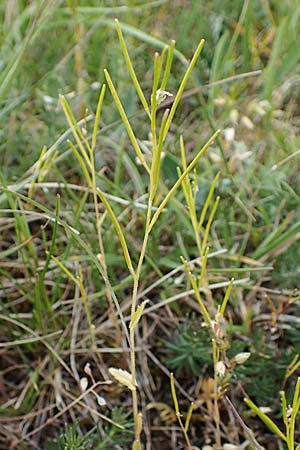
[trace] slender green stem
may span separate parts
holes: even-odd
[[[212,339],[213,356],[214,368],[215,368],[214,373],[214,419],[216,428],[215,433],[217,448],[221,448],[221,442],[220,421],[220,416],[218,398],[218,375],[216,369],[217,362],[219,361],[220,353],[219,349],[215,340],[216,339]]]
[[[150,197],[149,197],[147,214],[144,237],[139,259],[137,267],[134,274],[133,281],[134,279],[133,289],[131,309],[131,319],[133,318],[136,311],[137,305],[137,297],[140,277],[142,266],[145,256],[150,230],[151,213],[152,209],[152,201]],[[136,366],[135,343],[135,326],[130,329],[130,353],[131,367],[132,383],[134,387],[132,390],[132,396],[133,410],[135,426],[135,440],[139,443],[140,436],[139,425],[137,391],[135,384],[136,376]]]

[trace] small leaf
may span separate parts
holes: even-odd
[[[132,378],[131,374],[127,371],[120,369],[113,368],[109,368],[109,371],[112,376],[121,384],[127,387],[132,391],[136,389],[137,384],[135,380],[133,385],[132,380]]]
[[[144,309],[146,305],[146,304],[150,301],[146,300],[138,306],[136,311],[134,313],[130,322],[129,328],[132,329],[134,329],[139,321]]]

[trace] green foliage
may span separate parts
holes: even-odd
[[[1,435],[0,447],[20,446],[44,447],[46,433],[29,434],[52,417],[47,407],[62,398],[66,406],[79,394],[78,381],[85,363],[93,360],[96,380],[107,377],[109,366],[120,365],[128,370],[129,308],[137,263],[142,255],[136,290],[136,309],[132,315],[131,328],[141,324],[138,336],[146,350],[137,353],[137,381],[148,397],[166,404],[170,399],[170,392],[157,393],[162,370],[150,367],[151,378],[146,370],[152,350],[168,369],[176,371],[178,385],[193,396],[191,381],[204,374],[213,378],[218,357],[231,358],[243,351],[252,352],[246,363],[229,370],[228,396],[233,388],[238,400],[241,384],[257,406],[275,404],[273,415],[280,415],[278,393],[285,382],[288,401],[293,402],[294,380],[300,369],[285,381],[286,369],[299,348],[298,297],[300,256],[299,123],[299,34],[300,6],[298,0],[235,0],[213,0],[201,1],[135,0],[114,2],[42,0],[22,1],[9,0],[0,3],[0,176],[0,254],[1,364],[4,406],[1,410],[10,425],[5,437]],[[115,383],[105,392],[113,409],[106,416],[125,427],[125,431],[103,420],[101,436],[94,428],[72,426],[48,446],[53,450],[126,448],[133,439],[132,411],[119,409],[120,402],[129,405],[128,395]],[[188,319],[190,304],[181,304],[184,296],[192,302],[191,283],[208,311],[207,323],[221,304],[229,278],[236,277],[228,305],[228,350],[213,355],[211,335],[200,314]],[[155,98],[155,88],[167,89],[177,98],[169,116]],[[190,420],[191,436],[202,442],[204,432],[213,442],[218,433],[216,421],[213,436],[205,423],[198,427]],[[179,326],[172,338],[153,348],[171,315]],[[187,70],[193,49],[203,37],[207,40],[194,72]],[[194,167],[203,145],[219,129],[224,130],[216,139],[208,154]],[[203,260],[187,265],[208,247],[210,252],[221,252],[203,264]],[[105,81],[104,68],[109,85],[102,105],[98,92]],[[221,176],[215,187],[216,204],[208,195],[218,172]],[[218,417],[216,403],[207,412],[210,423]],[[176,386],[180,412],[189,410]],[[75,416],[81,417],[84,403],[72,406]],[[61,433],[66,414],[57,419],[57,433]],[[58,95],[64,94],[68,125]],[[269,316],[264,323],[255,320],[262,311]],[[143,250],[143,232],[152,230]],[[199,277],[211,288],[209,293],[198,281]],[[243,75],[245,71],[262,70],[261,74]],[[180,265],[183,254],[187,277]],[[267,301],[274,306],[271,312],[265,308]],[[149,192],[154,205],[147,205]],[[116,32],[115,16],[121,22]],[[240,438],[244,431],[236,424]],[[239,276],[247,278],[240,286]],[[177,104],[184,87],[184,98]],[[163,448],[160,441],[152,447]],[[200,218],[207,206],[207,216]]]
[[[133,421],[131,417],[131,413],[126,411],[123,407],[119,408],[114,408],[111,413],[111,419],[115,422],[124,427],[124,429],[122,430],[108,423],[104,425],[102,434],[96,426],[83,435],[79,434],[78,428],[78,424],[74,424],[71,426],[66,427],[64,433],[57,439],[48,442],[47,447],[48,450],[109,450],[115,445],[126,446],[132,438],[133,430]]]
[[[108,450],[114,446],[118,445],[123,447],[127,446],[132,441],[134,429],[134,423],[132,413],[127,411],[122,407],[112,409],[111,419],[124,427],[123,431],[113,425],[107,424],[104,427],[104,437],[98,438],[94,437],[93,441],[94,445],[97,450]]]
[[[85,437],[80,436],[77,430],[77,426],[75,423],[72,427],[66,428],[65,432],[58,439],[48,443],[48,450],[91,450],[92,446],[90,440],[88,436],[83,436]]]
[[[209,364],[212,369],[212,359],[210,337],[209,331],[204,327],[199,326],[199,322],[194,320],[187,320],[187,322],[180,325],[175,332],[172,341],[164,340],[163,342],[167,350],[166,365],[178,375],[183,373],[187,375],[200,376]]]
[[[233,382],[243,383],[241,384],[250,397],[254,399],[260,406],[272,404],[276,399],[282,387],[284,380],[286,368],[296,352],[286,343],[287,346],[282,348],[275,346],[270,335],[268,337],[267,330],[255,330],[251,337],[250,345],[237,339],[233,339],[229,354],[230,356],[240,352],[247,351],[251,351],[251,356],[244,365],[237,365],[235,368]],[[270,383],[270,378],[273,381]]]

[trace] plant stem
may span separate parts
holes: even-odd
[[[93,197],[96,221],[97,234],[101,258],[100,263],[103,269],[105,276],[108,277],[107,267],[103,242],[102,233],[102,226],[101,228],[102,221],[99,214],[99,210],[97,190],[95,171],[94,153],[93,148],[90,155],[91,162],[92,184]],[[105,290],[109,305],[109,315],[115,328],[116,332],[116,336],[119,343],[123,342],[122,341],[122,335],[119,324],[117,318],[111,293],[106,285]]]
[[[144,237],[139,259],[138,264],[136,270],[134,274],[134,280],[132,297],[131,312],[131,319],[133,318],[137,308],[137,297],[140,277],[142,266],[145,256],[150,230],[150,226],[152,206],[152,201],[149,195],[147,214]],[[140,437],[140,429],[138,421],[138,405],[136,383],[136,366],[135,343],[135,326],[130,329],[130,355],[131,367],[132,383],[133,387],[132,392],[132,399],[133,409],[135,428],[135,440],[139,443]]]

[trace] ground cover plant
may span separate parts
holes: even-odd
[[[300,5],[294,0],[284,2],[264,0],[213,1],[176,0],[104,2],[72,0],[36,1],[9,0],[1,3],[0,74],[0,203],[1,257],[0,366],[0,449],[35,449],[278,449],[299,450],[300,367],[299,354],[299,261],[299,129]]]

